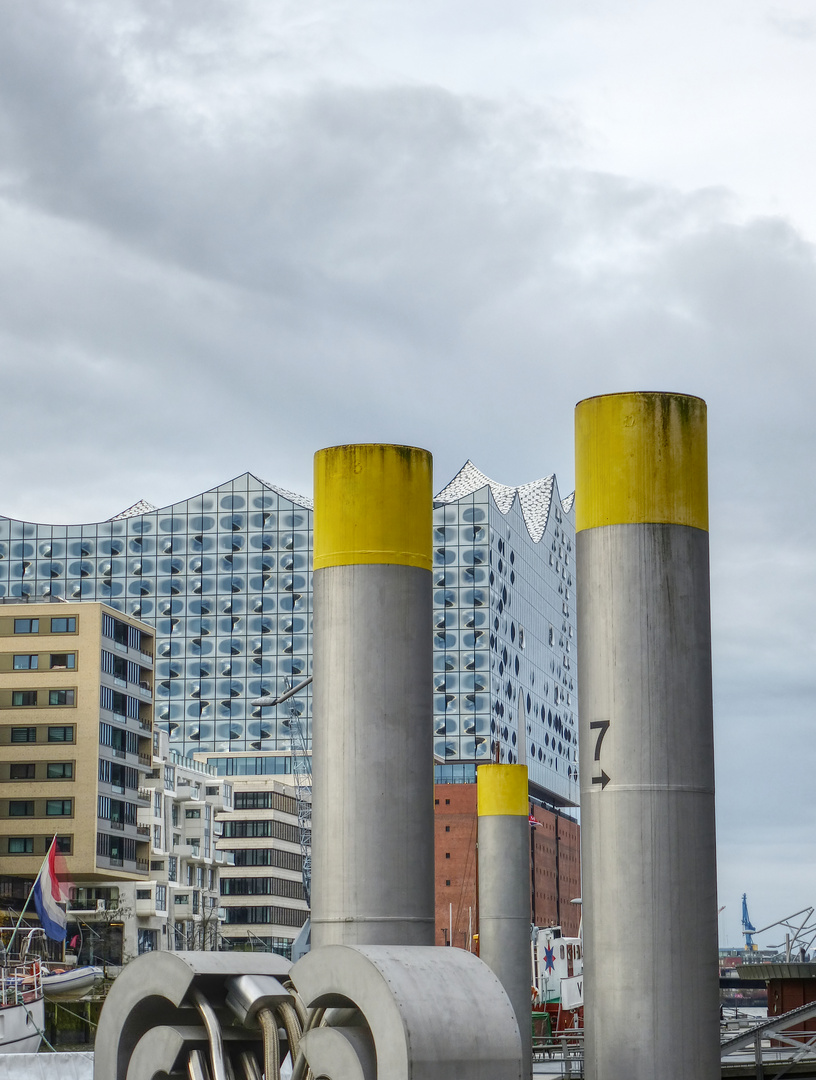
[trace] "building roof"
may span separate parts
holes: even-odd
[[[546,528],[553,498],[560,499],[555,474],[518,486],[503,485],[492,480],[483,473],[468,459],[456,475],[435,498],[435,506],[455,502],[485,487],[489,487],[497,507],[506,516],[517,497],[531,540],[539,542]],[[561,502],[563,512],[570,513],[574,500],[574,493]]]

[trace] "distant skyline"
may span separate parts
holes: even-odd
[[[618,390],[670,390],[701,395],[709,404],[713,624],[721,940],[739,943],[742,892],[758,927],[816,901],[816,725],[814,494],[816,371],[816,212],[812,195],[816,147],[809,137],[816,66],[816,17],[805,0],[670,4],[665,0],[514,0],[508,5],[420,0],[262,0],[26,0],[0,0],[0,369],[4,404],[0,514],[53,523],[104,520],[142,497],[161,508],[246,471],[308,497],[313,451],[335,443],[380,440],[425,446],[435,455],[435,491],[469,458],[495,481],[516,485],[555,472],[564,495],[573,489],[573,406],[584,396]]]

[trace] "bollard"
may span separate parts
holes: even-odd
[[[496,975],[506,991],[515,1011],[522,1042],[523,1077],[528,1080],[532,1073],[531,962],[530,838],[527,766],[520,765],[488,764],[477,768],[477,808],[478,812],[480,957]]]
[[[713,740],[710,653],[706,408],[701,399],[676,394],[630,393],[588,398],[576,406],[576,514],[585,1007],[585,1074],[589,1080],[627,1080],[657,1076],[662,1080],[714,1080],[720,1077]]]
[[[434,910],[432,727],[432,550],[432,457],[426,450],[382,444],[360,444],[324,449],[315,455],[313,809],[312,949],[331,944],[433,945]]]

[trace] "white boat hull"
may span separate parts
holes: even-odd
[[[44,973],[42,981],[43,991],[47,998],[80,992],[93,986],[96,982],[104,977],[104,970],[99,967],[85,966],[56,973]]]
[[[43,998],[27,1003],[0,1007],[0,1054],[29,1053],[36,1053],[39,1048],[45,1020]]]

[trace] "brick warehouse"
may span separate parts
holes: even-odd
[[[478,934],[477,874],[478,870],[476,784],[436,784],[435,792],[435,944],[467,948],[469,934]],[[530,813],[539,824],[531,827],[531,905],[533,922],[538,926],[560,925],[568,936],[578,936],[581,908],[570,901],[581,896],[580,859],[580,825],[562,812],[531,804]]]

